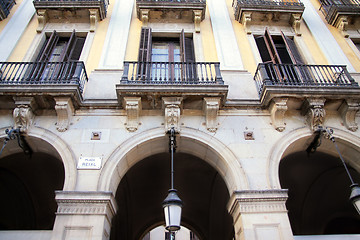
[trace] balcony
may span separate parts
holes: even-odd
[[[136,0],[137,17],[142,21],[145,22],[152,20],[154,21],[169,20],[177,22],[198,22],[202,21],[205,17],[206,4],[206,0]]]
[[[88,19],[91,25],[90,30],[93,31],[95,30],[95,26],[98,21],[106,18],[109,0],[32,0],[38,16],[39,26],[37,30],[38,32],[42,31],[47,21],[51,20],[58,21],[64,19],[72,21],[77,22],[81,19]]]
[[[360,19],[360,0],[320,0],[321,2],[320,10],[324,15],[327,22],[331,25],[339,28],[344,22],[347,24],[351,24],[355,22],[355,19]]]
[[[73,100],[73,104],[77,106],[81,103],[84,86],[88,79],[84,64],[82,61],[71,61],[67,62],[0,62],[0,92],[1,108],[12,108],[14,104],[12,98],[22,96],[35,97],[38,108],[43,109],[50,109],[54,107],[55,103],[54,97],[69,97]]]
[[[227,85],[225,85],[221,75],[219,63],[207,62],[141,62],[129,61],[124,63],[124,72],[120,84],[116,87],[119,100],[121,101],[125,97],[139,97],[144,96],[148,99],[153,99],[160,98],[164,96],[181,96],[188,101],[195,101],[203,99],[205,97],[220,97],[224,102],[227,94]],[[145,109],[150,103],[144,103]]]
[[[15,3],[15,1],[13,0],[0,0],[0,21],[5,19],[10,13],[11,8],[12,8]]]
[[[244,25],[248,28],[250,24],[260,24],[265,21],[273,21],[278,24],[283,23],[290,23],[298,32],[301,17],[305,9],[303,4],[298,0],[233,0],[232,4],[234,11],[235,19]],[[250,32],[250,30],[247,31]]]

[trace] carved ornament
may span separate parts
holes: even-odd
[[[202,11],[200,10],[193,10],[194,15],[194,19],[195,31],[196,33],[200,33],[200,24],[202,17]]]
[[[360,106],[359,102],[354,100],[348,99],[349,100],[345,100],[341,105],[338,110],[341,115],[343,121],[345,126],[350,130],[354,132],[358,129],[358,126],[356,122],[356,115],[360,108]]]
[[[32,125],[34,117],[35,102],[33,97],[14,97],[14,99],[16,107],[13,112],[14,126],[15,129],[19,127],[21,132],[26,133],[30,126]]]
[[[142,9],[140,12],[140,20],[142,21],[143,25],[143,26],[147,26],[147,24],[149,20],[149,14],[150,10],[148,9]]]
[[[56,97],[58,98],[54,98],[56,102],[55,108],[57,115],[57,127],[56,127],[59,132],[63,132],[67,130],[69,127],[71,119],[74,114],[74,107],[73,105],[70,97]]]
[[[271,116],[271,120],[273,125],[277,131],[281,132],[285,130],[286,122],[285,124],[284,115],[288,108],[287,105],[288,98],[274,98],[271,103],[269,108]]]
[[[250,23],[251,25],[252,17],[252,13],[250,12],[245,12],[244,14],[243,12],[242,23],[244,26],[245,30],[247,34],[251,34]]]
[[[302,107],[302,114],[307,117],[307,122],[308,122],[312,131],[315,131],[318,127],[323,125],[325,119],[326,113],[324,107],[325,102],[325,98],[309,98],[311,99],[306,99]]]
[[[168,132],[173,126],[176,132],[180,132],[180,121],[181,109],[182,97],[163,97],[163,104],[165,111],[165,132]]]
[[[295,32],[297,36],[301,36],[300,28],[301,22],[301,14],[297,13],[295,14],[291,14],[290,21],[290,23]]]
[[[204,98],[204,109],[206,121],[206,127],[208,131],[212,132],[216,132],[217,128],[217,118],[220,102],[220,98]]]
[[[36,30],[39,33],[41,33],[45,26],[47,22],[47,14],[46,9],[41,9],[37,10],[37,12],[38,26]]]
[[[97,9],[89,9],[90,17],[89,15],[90,19],[90,32],[94,32],[96,28],[96,26],[99,20],[99,14]]]
[[[125,97],[124,100],[124,107],[127,113],[127,118],[126,129],[131,132],[135,132],[138,128],[139,124],[139,117],[141,109],[141,97]]]
[[[344,37],[347,38],[349,37],[349,35],[347,31],[348,27],[348,17],[344,16],[343,16],[339,18],[337,25],[337,27]]]

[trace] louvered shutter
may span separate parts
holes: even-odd
[[[44,46],[45,46],[42,50],[37,59],[36,60],[36,61],[43,62],[49,61],[51,54],[59,39],[59,37],[56,31],[54,30],[50,37],[46,42]]]
[[[283,32],[281,32],[282,37],[285,43],[287,51],[290,56],[293,63],[294,64],[305,64],[296,46],[294,41],[288,37],[283,34]]]
[[[195,61],[195,56],[194,51],[193,40],[194,39],[185,37],[184,30],[184,28],[181,32],[180,37],[180,39],[181,61],[184,62],[185,70],[183,67],[182,72],[182,80],[193,82],[197,81],[197,67]]]
[[[138,61],[141,62],[149,62],[151,59],[151,45],[152,39],[151,28],[143,28],[141,29],[140,44],[139,48]]]

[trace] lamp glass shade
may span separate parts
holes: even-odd
[[[170,232],[179,230],[180,228],[181,217],[182,207],[182,203],[181,199],[177,196],[176,191],[177,190],[172,189],[170,191],[169,189],[169,194],[163,202],[164,213],[165,217],[165,224],[166,224],[165,228]]]
[[[358,184],[353,184],[351,187],[351,192],[350,199],[352,202],[354,206],[360,215],[360,188]]]

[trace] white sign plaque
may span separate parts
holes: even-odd
[[[102,158],[100,157],[79,157],[78,166],[77,164],[77,169],[99,169],[101,168]]]

